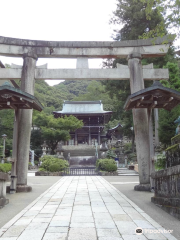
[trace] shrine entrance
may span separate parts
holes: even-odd
[[[21,79],[21,90],[34,96],[34,80],[57,80],[130,80],[131,94],[144,89],[144,80],[164,80],[169,78],[168,69],[154,69],[152,64],[146,66],[142,66],[141,59],[151,57],[159,57],[166,54],[170,44],[174,40],[166,37],[161,38],[141,40],[120,41],[106,42],[74,42],[40,41],[0,37],[0,55],[11,57],[23,57],[23,66],[12,65],[11,68],[0,68],[0,80],[13,79],[11,80]],[[133,111],[133,118],[138,162],[139,166],[139,174],[140,186],[147,186],[147,190],[150,185],[150,157],[150,137],[148,126],[148,116],[147,109],[136,109],[136,105]],[[20,187],[22,192],[27,190],[27,174],[29,154],[30,138],[32,119],[32,110],[22,109],[19,114],[19,124],[18,147],[14,159],[17,163],[17,187]],[[38,58],[76,58],[77,62],[76,69],[47,69],[47,65],[36,67],[36,62]],[[88,64],[88,58],[128,58],[128,67],[117,63],[117,68],[111,69],[89,69]],[[91,140],[91,134],[89,134],[89,143]],[[155,108],[154,103],[151,108]]]

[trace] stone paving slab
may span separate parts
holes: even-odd
[[[0,229],[0,239],[5,240],[77,240],[161,240],[176,240],[176,239],[141,209],[102,177],[98,176],[70,176],[62,178],[40,196]],[[144,230],[141,235],[137,235],[135,230],[139,227]]]

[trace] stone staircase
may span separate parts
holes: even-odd
[[[127,168],[119,168],[117,169],[118,175],[119,176],[138,176],[139,174],[134,170],[130,170]]]
[[[70,154],[70,165],[95,165],[96,157],[95,159],[95,154],[96,150],[95,146],[82,144],[80,144],[76,146],[73,145],[63,146],[64,151],[64,155],[65,159],[68,159],[68,154]],[[98,154],[100,154],[99,147],[98,148]]]

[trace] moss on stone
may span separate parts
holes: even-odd
[[[166,149],[165,151],[170,151],[174,152],[178,150],[179,143],[176,144],[171,146]]]

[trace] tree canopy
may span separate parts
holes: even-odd
[[[157,1],[151,0],[140,0],[144,5],[145,3],[146,19],[148,20],[152,20],[152,13],[156,8],[157,13],[162,15],[163,17],[162,21],[156,26],[147,33],[145,33],[143,34],[143,38],[147,38],[157,36],[163,36],[164,34],[164,28],[165,28],[171,33],[175,33],[178,37],[180,36],[179,32],[180,22],[180,0],[155,0]],[[135,2],[139,2],[138,0],[134,0]]]
[[[59,141],[66,141],[70,139],[70,131],[74,131],[77,129],[82,127],[83,125],[82,121],[77,119],[76,117],[72,116],[67,117],[67,116],[59,118],[54,118],[54,116],[52,115],[48,115],[43,112],[41,113],[39,113],[35,116],[33,121],[36,126],[40,128],[40,132],[42,135],[42,139],[45,140],[46,140],[46,142],[50,147],[53,153],[55,149]]]

